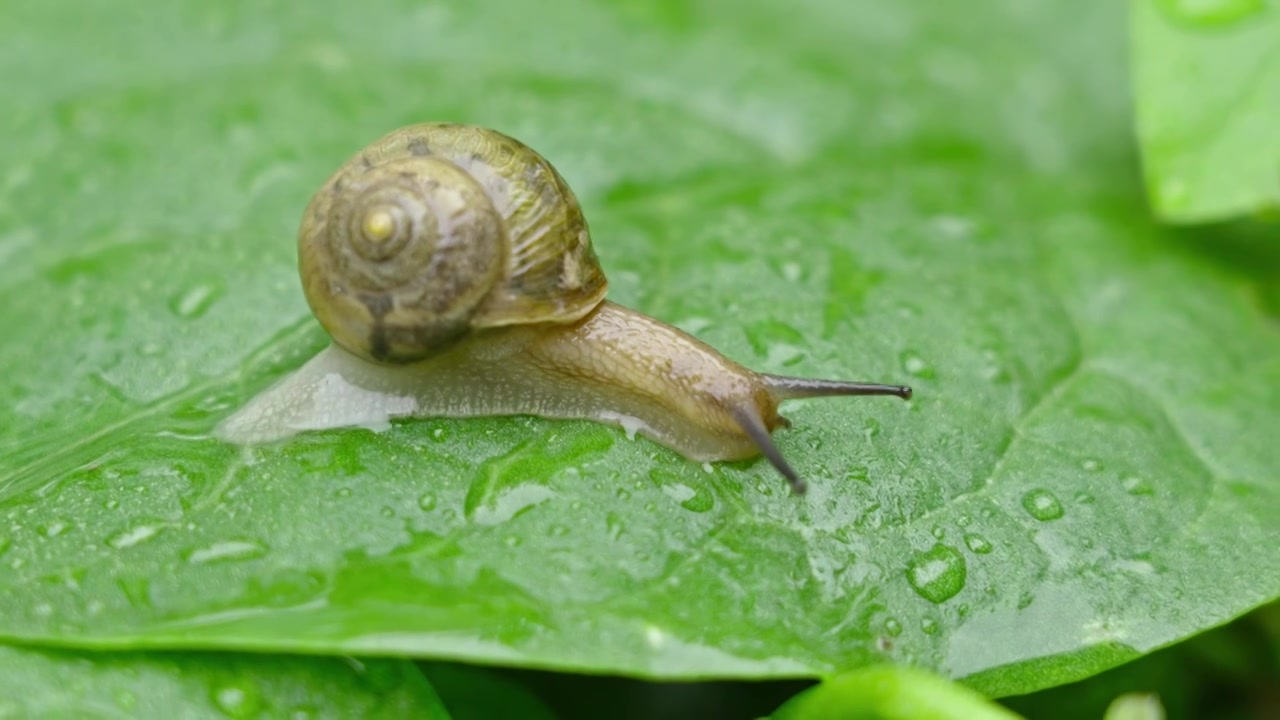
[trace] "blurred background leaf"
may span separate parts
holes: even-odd
[[[53,719],[72,718],[261,718],[419,718],[423,720],[447,720],[451,718],[427,681],[412,663],[403,661],[297,657],[245,654],[165,653],[84,653],[64,650],[0,647],[0,717]]]
[[[1137,125],[1150,200],[1159,218],[1171,222],[1200,222],[1280,210],[1280,133],[1276,130],[1280,113],[1280,8],[1263,0],[1132,0],[1133,68]]]

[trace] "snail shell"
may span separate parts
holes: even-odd
[[[401,128],[381,138],[340,167],[313,198],[304,215],[298,236],[299,266],[306,298],[314,314],[338,345],[359,356],[378,362],[410,363],[431,356],[474,330],[535,322],[567,323],[582,318],[603,300],[608,285],[592,247],[588,228],[578,201],[558,172],[542,157],[519,141],[492,130],[463,125],[427,124]]]
[[[532,149],[496,131],[462,125],[424,124],[393,131],[354,156],[325,183],[306,209],[298,235],[299,265],[306,300],[334,343],[279,383],[256,396],[217,426],[214,435],[231,442],[251,444],[281,440],[303,431],[358,426],[385,430],[392,418],[529,414],[552,418],[580,418],[620,425],[699,461],[736,460],[764,455],[798,493],[806,487],[772,440],[772,432],[790,424],[777,410],[786,399],[843,395],[889,395],[910,399],[910,387],[789,377],[753,372],[673,326],[603,299],[607,288],[578,201],[555,169]]]

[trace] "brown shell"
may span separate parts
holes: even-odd
[[[542,322],[567,323],[581,319],[604,299],[607,283],[591,244],[588,227],[577,199],[553,166],[529,147],[497,131],[471,126],[433,123],[410,126],[393,131],[362,150],[332,175],[308,205],[299,230],[299,267],[308,304],[337,344],[358,355],[378,361],[403,363],[430,357],[475,329]],[[372,213],[392,227],[389,237],[370,237],[367,222]]]

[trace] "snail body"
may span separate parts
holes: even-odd
[[[394,417],[456,417],[524,414],[611,423],[648,437],[696,461],[742,460],[763,454],[801,493],[805,486],[774,444],[771,433],[790,424],[778,412],[779,403],[790,398],[841,395],[911,395],[910,387],[786,377],[753,372],[679,329],[604,299],[607,286],[577,199],[555,169],[533,150],[499,132],[471,126],[425,123],[394,131],[357,154],[329,179],[308,205],[299,230],[299,267],[308,304],[335,342],[293,374],[259,395],[222,422],[214,433],[228,442],[259,443],[280,440],[302,431],[355,426],[382,428]]]

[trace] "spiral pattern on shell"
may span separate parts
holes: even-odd
[[[365,168],[362,163],[333,179],[322,195],[328,198],[300,234],[300,265],[309,304],[336,342],[351,351],[377,361],[408,362],[428,356],[468,331],[470,317],[500,276],[505,253],[502,222],[483,190],[466,172],[446,161],[421,158],[404,158]]]
[[[306,297],[315,315],[337,344],[356,355],[379,362],[407,363],[438,354],[469,332],[515,324],[575,322],[602,302],[607,284],[599,267],[578,202],[560,176],[541,156],[512,138],[484,128],[447,124],[424,124],[395,130],[364,149],[336,171],[310,202],[298,233],[299,267]]]

